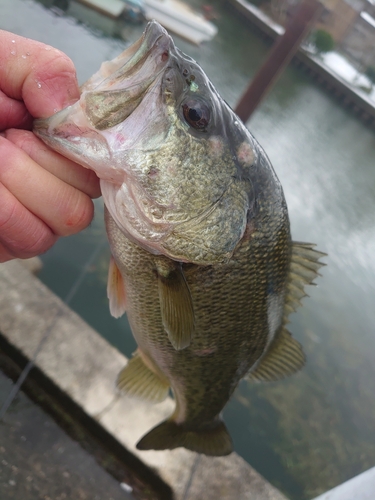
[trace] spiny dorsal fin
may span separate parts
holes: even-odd
[[[176,350],[182,350],[190,344],[194,330],[194,313],[191,295],[180,265],[173,262],[161,261],[157,263],[158,284],[161,313],[163,324],[171,343]]]
[[[152,403],[158,403],[164,401],[168,395],[170,385],[167,379],[158,375],[147,366],[142,358],[146,356],[138,350],[138,349],[123,370],[119,374],[117,381],[117,387],[129,396],[148,401]]]
[[[327,256],[327,254],[319,251],[314,248],[317,244],[302,242],[292,242],[292,255],[299,256],[305,260],[305,261],[316,262],[321,258]],[[320,263],[319,266],[320,267],[325,264]]]
[[[305,358],[301,345],[294,339],[286,328],[282,327],[281,331],[277,336],[264,356],[254,370],[249,373],[247,378],[256,381],[275,381],[286,377],[300,370],[304,366]]]
[[[301,304],[300,300],[307,295],[304,289],[306,285],[314,285],[313,280],[320,275],[317,270],[326,265],[318,260],[328,254],[313,249],[315,244],[297,242],[293,242],[290,269],[287,284],[283,321],[285,325],[288,321],[288,316],[298,308]]]
[[[111,255],[109,266],[107,288],[107,294],[109,301],[109,306],[112,317],[118,318],[123,315],[126,310],[126,296],[124,283],[123,278],[120,271],[117,266],[113,257]]]

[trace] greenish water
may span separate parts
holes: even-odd
[[[237,452],[291,499],[306,500],[375,465],[375,134],[367,128],[298,70],[289,68],[247,124],[268,154],[283,185],[288,204],[294,240],[315,242],[321,250],[330,254],[317,287],[311,287],[303,308],[292,316],[291,332],[303,344],[308,364],[301,373],[284,381],[270,384],[252,385],[243,382],[224,412]],[[49,43],[65,51],[75,62],[81,83],[91,75],[103,60],[113,58],[128,43],[102,36],[69,18],[57,16],[33,1],[21,0],[0,0],[0,27]],[[211,43],[198,48],[176,38],[177,45],[200,63],[229,104],[234,105],[270,49],[221,3],[217,2],[219,34]],[[72,304],[73,308],[120,350],[129,355],[135,347],[126,319],[115,320],[109,316],[105,287],[109,252],[105,248],[89,271]],[[61,297],[66,295],[89,256],[105,237],[101,202],[97,201],[96,219],[87,230],[76,236],[62,240],[43,257],[44,265],[40,278]],[[130,28],[129,43],[139,35],[141,28]]]

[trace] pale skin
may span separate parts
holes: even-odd
[[[61,236],[69,236],[82,230],[91,222],[93,215],[92,198],[100,196],[99,180],[94,173],[52,151],[31,133],[32,119],[47,117],[77,100],[79,93],[74,64],[64,53],[38,42],[0,30],[0,263],[16,258],[29,258],[46,252]]]

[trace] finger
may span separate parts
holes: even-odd
[[[15,127],[20,127],[28,129],[31,129],[33,119],[23,103],[14,99],[10,98],[0,91],[0,107],[1,111],[0,116],[0,130],[4,130],[8,128]]]
[[[0,262],[4,262],[13,258],[28,258],[42,253],[49,249],[56,241],[57,237],[47,225],[30,212],[0,183],[0,197],[1,201],[0,222]]]
[[[2,161],[0,165],[0,181],[18,200],[25,207],[49,226],[56,235],[65,236],[78,232],[86,227],[91,222],[93,215],[93,204],[90,198],[84,193],[76,189],[72,186],[62,181],[33,161],[26,153],[4,138],[0,137],[0,157]]]
[[[0,263],[2,263],[6,262],[15,258],[15,256],[8,251],[5,246],[2,245],[0,241]]]
[[[56,49],[39,42],[21,37],[0,29],[0,89],[8,96],[14,99],[25,102],[26,107],[33,117],[47,117],[78,99],[79,92],[74,65],[68,56]]]
[[[45,144],[32,133],[28,131],[12,129],[5,132],[5,137],[28,154],[32,159],[46,170],[64,182],[82,191],[92,198],[98,198],[101,194],[99,180],[94,172],[81,166],[57,153],[48,148]]]

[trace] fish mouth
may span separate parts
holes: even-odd
[[[197,185],[197,192],[185,208],[186,195],[173,200],[173,194],[180,188],[175,181],[167,191],[165,185],[177,172],[180,152],[167,154],[158,158],[156,152],[167,139],[169,149],[178,148],[177,138],[186,131],[184,121],[178,130],[180,116],[175,111],[182,102],[174,98],[189,89],[196,78],[195,62],[177,50],[170,36],[156,21],[148,24],[142,38],[113,60],[102,64],[101,68],[82,86],[80,100],[47,119],[42,119],[34,121],[34,131],[47,145],[64,156],[95,172],[99,178],[104,202],[110,214],[122,232],[130,239],[149,252],[183,262],[192,262],[204,265],[223,262],[229,258],[245,230],[248,200],[237,183],[221,179],[220,186],[225,189],[215,189],[215,198]],[[157,176],[151,175],[154,164],[164,164]],[[185,79],[191,70],[193,79]],[[207,80],[202,75],[202,89]],[[200,209],[193,203],[194,199],[198,201]]]
[[[129,47],[113,60],[102,63],[100,70],[82,85],[81,92],[93,90],[104,83],[108,86],[112,86],[116,87],[116,83],[128,78],[138,70],[144,63],[148,55],[152,52],[156,52],[155,57],[159,54],[164,61],[169,57],[169,50],[173,42],[166,30],[156,21],[150,21],[147,25],[141,37]]]
[[[91,163],[82,159],[82,136],[87,144],[95,142],[100,145],[102,160],[109,159],[110,153],[106,140],[99,132],[113,127],[127,119],[139,105],[147,91],[151,88],[164,72],[169,60],[170,53],[174,48],[174,44],[171,38],[163,27],[155,21],[151,21],[147,25],[142,37],[112,61],[104,62],[99,71],[92,76],[81,88],[81,97],[76,103],[60,111],[48,118],[35,120],[33,126],[34,133],[46,143],[64,155],[88,168],[96,170]],[[99,147],[95,147],[95,155]],[[108,153],[103,157],[106,149]],[[95,172],[100,176],[100,172]]]

